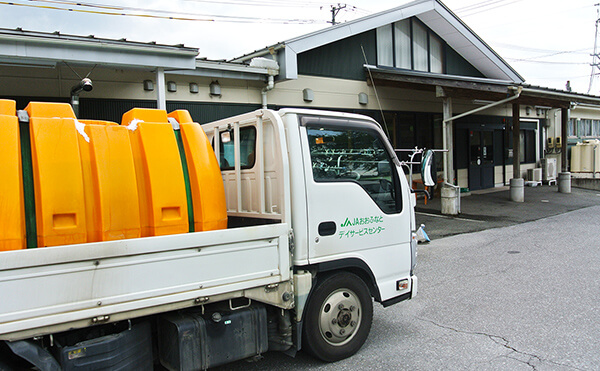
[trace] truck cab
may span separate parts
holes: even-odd
[[[325,360],[335,360],[347,357],[358,349],[354,343],[362,343],[366,337],[361,331],[368,333],[372,315],[371,297],[385,307],[412,297],[417,294],[417,278],[414,274],[416,250],[414,211],[414,199],[400,163],[380,125],[369,117],[344,113],[297,109],[285,109],[278,111],[263,110],[203,125],[220,157],[226,191],[231,188],[239,191],[227,200],[241,200],[230,207],[229,215],[250,217],[258,213],[285,209],[288,195],[291,212],[281,214],[282,220],[290,224],[293,232],[292,266],[296,287],[295,322],[311,354]],[[264,161],[265,168],[252,169],[248,160],[239,166],[239,176],[235,176],[236,167],[229,164],[236,162],[233,139],[239,131],[240,161],[254,157],[254,147],[258,157],[272,160]],[[278,190],[286,189],[288,180],[290,192],[277,195]],[[278,159],[283,159],[279,176],[277,167]],[[298,287],[311,287],[310,292],[302,292]],[[237,179],[241,179],[242,186],[232,185]],[[222,144],[224,137],[231,149]],[[362,308],[356,313],[348,308]],[[346,317],[347,324],[337,319]],[[229,157],[222,155],[227,150]]]

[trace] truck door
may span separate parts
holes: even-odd
[[[301,116],[301,133],[305,168],[307,193],[309,262],[313,264],[323,262],[338,263],[366,264],[376,279],[383,300],[399,296],[396,281],[410,277],[411,256],[410,251],[411,217],[406,180],[391,147],[377,123],[364,119],[306,116]]]

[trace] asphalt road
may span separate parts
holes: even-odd
[[[418,273],[420,281],[418,298],[384,309],[376,303],[372,330],[367,342],[354,357],[332,364],[321,363],[300,352],[295,359],[277,353],[267,353],[262,361],[251,363],[243,361],[220,368],[252,370],[306,369],[339,370],[358,369],[381,370],[599,370],[600,364],[600,206],[594,206],[525,223],[437,239],[426,245],[420,245]]]

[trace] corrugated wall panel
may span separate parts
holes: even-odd
[[[362,52],[361,45],[364,50],[369,64],[376,64],[376,30],[371,30],[366,32],[331,43],[300,54],[298,56],[298,73],[302,75],[324,76],[354,80],[365,80],[365,71],[363,67],[365,63],[365,59]]]
[[[232,116],[253,111],[261,108],[261,105],[245,104],[218,104],[206,102],[181,102],[171,101],[167,103],[167,111],[170,112],[177,109],[185,109],[189,111],[194,121],[201,124],[218,120]]]
[[[138,100],[106,99],[102,99],[80,98],[80,109],[79,118],[112,121],[120,124],[123,114],[133,108],[157,108],[156,101]]]
[[[119,123],[123,114],[133,108],[156,108],[156,101],[139,100],[99,99],[80,99],[80,118],[113,121]],[[189,111],[194,121],[201,123],[205,123],[240,114],[252,111],[261,108],[259,104],[254,105],[250,104],[217,104],[209,102],[191,102],[167,101],[167,111],[170,112],[179,109],[185,109]]]
[[[446,74],[453,75],[475,77],[485,78],[485,76],[465,59],[454,50],[450,46],[446,45],[445,50],[445,54]]]

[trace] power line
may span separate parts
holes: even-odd
[[[514,60],[518,62],[525,61],[533,61],[537,59],[545,58],[550,57],[554,57],[554,56],[566,54],[581,53],[582,50],[587,50],[588,49],[581,49],[581,50],[569,51],[560,51],[548,54],[525,58],[518,59]],[[544,61],[539,61],[542,62]]]
[[[523,0],[487,0],[472,5],[457,9],[456,12],[460,14],[462,18],[467,17],[484,12],[498,8],[503,7]],[[468,12],[470,14],[464,14]]]
[[[461,8],[457,8],[456,10],[457,14],[459,12],[464,12],[478,9],[493,5],[497,3],[501,3],[509,0],[483,0],[485,1],[480,1],[474,4],[468,5]]]
[[[504,58],[507,60],[513,62],[525,62],[542,64],[546,64],[567,65],[588,65],[588,63],[584,62],[571,62],[551,61],[539,61],[527,59],[509,58]]]
[[[592,67],[590,75],[588,89],[587,93],[589,94],[592,89],[592,86],[597,74],[596,75],[595,70],[599,67],[598,61],[600,57],[597,50],[598,34],[598,25],[600,21],[600,12],[598,9],[599,4],[594,4],[597,8],[597,18],[595,24],[594,50],[592,55],[592,60],[591,67]]]
[[[162,19],[178,20],[193,21],[215,21],[212,19],[206,19],[186,17],[181,17],[165,16],[145,14],[141,14],[121,13],[105,11],[93,10],[78,9],[72,8],[65,8],[54,6],[43,5],[25,4],[10,2],[0,1],[0,5],[20,6],[23,7],[65,11],[76,12],[91,14],[105,15],[122,16],[128,16],[149,18]]]
[[[274,6],[281,7],[293,7],[297,8],[308,7],[322,7],[324,4],[323,2],[307,1],[279,0],[255,0],[257,1],[249,0],[225,0],[221,1],[215,0],[183,0],[189,2],[195,2],[217,4],[237,5],[248,6],[261,6],[270,7]],[[335,5],[335,3],[324,3],[327,5]]]
[[[569,51],[565,52],[560,50],[548,49],[535,48],[527,46],[512,44],[507,43],[493,42],[494,46],[510,49],[523,51],[527,51],[537,53],[545,53],[549,54],[558,53],[577,53],[588,54],[587,50],[590,50],[590,48],[583,48]]]
[[[187,21],[199,21],[249,23],[264,23],[303,24],[326,23],[325,21],[310,19],[290,19],[251,17],[241,16],[216,15],[169,11],[153,9],[89,3],[64,0],[26,0],[30,2],[39,2],[57,4],[61,5],[74,6],[74,8],[57,6],[43,5],[25,4],[13,2],[0,1],[0,5],[20,6],[24,7],[66,11],[92,14],[135,17]],[[90,8],[94,10],[80,8]]]

